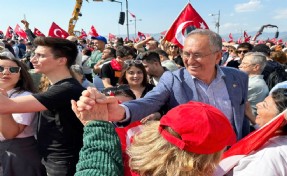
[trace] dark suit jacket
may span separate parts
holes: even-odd
[[[162,76],[157,86],[151,91],[143,98],[136,100],[130,101],[123,104],[128,107],[130,111],[131,117],[131,121],[136,121],[141,119],[152,113],[157,112],[162,106],[166,104],[169,110],[170,109],[180,104],[186,103],[191,100],[198,101],[197,93],[194,82],[188,71],[184,68],[172,72],[166,71]],[[245,103],[247,101],[248,81],[248,75],[234,68],[220,67],[223,71],[225,75],[224,79],[227,87],[232,106],[234,122],[234,126],[233,127],[237,135],[237,138],[240,139],[249,133],[249,121],[244,117]]]

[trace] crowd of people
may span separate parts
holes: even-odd
[[[224,152],[228,152],[240,141],[262,129],[287,107],[287,48],[281,43],[268,42],[259,44],[255,41],[239,44],[222,42],[221,36],[211,30],[197,29],[192,31],[186,36],[183,49],[173,43],[148,37],[136,43],[118,38],[110,42],[103,36],[93,36],[84,40],[71,35],[67,39],[46,37],[36,37],[30,29],[28,21],[22,21],[29,40],[0,39],[0,161],[4,176],[16,175],[47,175],[51,176],[92,175],[214,175]],[[271,132],[270,138],[247,156],[243,158],[224,175],[283,175],[287,175],[286,123]],[[127,141],[120,136],[124,129],[136,123],[139,127],[128,147],[121,147]]]

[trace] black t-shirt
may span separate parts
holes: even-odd
[[[110,80],[110,82],[112,86],[116,86],[118,82],[119,78],[121,75],[121,71],[117,71],[113,69],[110,63],[106,63],[108,64],[104,64],[102,67],[100,76],[102,77],[100,78],[109,78]]]
[[[32,95],[49,110],[40,111],[37,137],[41,154],[45,158],[58,159],[77,158],[82,145],[83,126],[74,113],[71,108],[71,100],[78,100],[81,94],[84,89],[77,80],[73,78],[69,78],[60,81],[50,87],[46,92]]]

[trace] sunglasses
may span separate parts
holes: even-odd
[[[246,50],[237,50],[237,53],[244,53],[244,54],[250,51]]]
[[[20,72],[21,68],[22,67],[6,67],[0,66],[0,73],[3,73],[5,69],[8,69],[11,74],[15,74]]]
[[[173,48],[177,48],[179,47],[175,45],[171,45],[168,47]]]
[[[127,65],[134,64],[132,63],[137,64],[142,64],[142,60],[126,60],[123,62]]]
[[[125,84],[117,86],[113,87],[110,87],[103,90],[102,93],[103,93],[108,96],[112,96],[120,94],[123,92],[130,90],[130,89],[129,85]]]

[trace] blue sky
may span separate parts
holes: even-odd
[[[201,16],[212,30],[216,31],[215,24],[217,20],[218,16],[211,16],[208,14],[217,14],[220,9],[220,34],[239,33],[245,30],[248,32],[257,31],[263,24],[273,24],[278,26],[280,31],[287,31],[287,0],[190,0],[191,4]],[[13,30],[18,23],[22,28],[23,26],[20,22],[25,13],[26,18],[30,23],[31,29],[36,27],[45,34],[47,34],[52,22],[56,23],[61,27],[67,30],[69,19],[71,18],[73,9],[75,4],[75,0],[0,0],[1,4],[0,19],[0,29],[5,33],[8,26],[12,26]],[[137,30],[146,33],[158,33],[168,29],[187,3],[187,0],[128,0],[129,11],[136,15],[138,19],[142,19],[142,21],[137,21]],[[90,0],[89,1],[83,0],[83,5],[81,11],[83,16],[79,18],[75,28],[77,30],[85,29],[87,33],[93,24],[100,35],[108,35],[108,33],[126,35],[126,25],[118,25],[119,14],[121,7],[120,3],[111,2],[107,0],[103,0],[103,2],[97,2]],[[135,29],[134,22],[129,22],[130,37],[134,34]],[[123,11],[125,11],[126,1],[122,0]],[[267,32],[275,32],[275,28],[264,30]],[[129,14],[129,19],[133,18]]]

